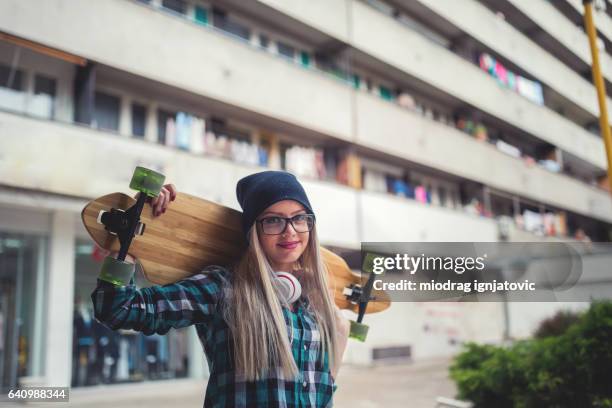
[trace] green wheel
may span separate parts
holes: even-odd
[[[350,323],[350,328],[349,337],[358,340],[362,342],[364,342],[367,336],[368,330],[369,330],[369,326],[361,323],[357,323],[357,322],[351,320]]]
[[[116,286],[126,286],[129,282],[135,270],[134,264],[123,261],[120,261],[108,255],[104,260],[99,275],[99,279],[109,282]]]
[[[158,196],[165,180],[165,176],[152,170],[142,167],[136,167],[129,186],[132,189],[138,191],[147,195],[147,196],[154,197]]]

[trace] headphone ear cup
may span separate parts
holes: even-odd
[[[302,292],[300,283],[295,276],[290,273],[280,271],[282,272],[275,272],[276,278],[281,295],[282,295],[287,303],[290,304],[294,303],[300,297]]]

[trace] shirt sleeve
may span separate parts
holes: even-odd
[[[223,293],[223,286],[227,281],[227,269],[216,266],[209,266],[200,273],[175,283],[164,285],[158,285],[147,288],[137,289],[132,280],[125,286],[117,285],[98,278],[96,287],[91,295],[94,307],[94,314],[95,318],[113,330],[120,329],[131,329],[142,332],[146,335],[167,333],[171,328],[180,328],[195,324],[210,322],[214,316]]]

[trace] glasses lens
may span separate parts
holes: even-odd
[[[267,234],[280,234],[285,228],[286,224],[286,220],[282,218],[278,217],[270,217],[262,219],[262,226],[263,232]]]
[[[300,214],[292,217],[292,223],[297,232],[307,232],[311,230],[314,223],[314,218],[309,214]]]

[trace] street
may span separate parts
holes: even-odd
[[[338,390],[335,397],[335,407],[372,408],[383,407],[387,408],[404,407],[409,402],[411,407],[420,408],[430,408],[435,406],[436,396],[454,397],[455,390],[454,385],[448,378],[448,359],[435,359],[409,364],[385,365],[366,368],[348,365],[343,366],[338,377]],[[71,390],[70,401],[66,406],[84,408],[105,408],[111,406],[115,408],[125,408],[198,407],[203,405],[205,386],[202,380],[171,380],[138,384],[127,384],[83,388]],[[25,404],[3,402],[1,405],[8,408],[21,407]],[[42,403],[28,403],[33,406]]]

